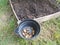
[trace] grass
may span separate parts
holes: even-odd
[[[57,2],[58,5],[60,2],[60,0],[56,0]]]
[[[8,2],[8,0],[0,0],[0,45],[60,45],[60,16],[59,18],[50,20],[41,24],[41,32],[39,36],[34,40],[25,40],[21,38],[19,38],[19,37],[15,35],[14,30],[15,30],[17,26],[16,22],[17,24],[17,21],[14,15],[11,10],[10,6]]]

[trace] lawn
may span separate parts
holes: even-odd
[[[9,4],[9,1],[7,0],[0,0],[0,45],[60,45],[60,17],[55,19],[52,19],[48,21],[41,23],[41,30],[40,34],[36,39],[32,40],[25,40],[21,38],[19,38],[19,37],[15,35],[14,30],[16,29],[17,25],[17,21],[13,13],[12,12],[11,8]],[[58,0],[58,2],[59,2],[59,1]]]

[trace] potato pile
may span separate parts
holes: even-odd
[[[32,36],[33,36],[35,32],[33,28],[34,27],[25,27],[22,32],[23,36],[26,38],[32,38]]]

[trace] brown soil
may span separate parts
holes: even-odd
[[[12,3],[14,7],[14,9],[19,19],[21,20],[29,18],[31,19],[41,17],[47,15],[52,14],[58,11],[59,11],[58,7],[57,7],[49,2],[49,0],[12,0]]]

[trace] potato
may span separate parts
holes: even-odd
[[[25,38],[31,38],[34,34],[35,32],[33,28],[31,27],[27,27],[25,28],[24,28],[22,33]],[[28,31],[31,30],[31,32]]]
[[[29,35],[29,38],[33,37],[31,36],[33,35]]]
[[[27,33],[26,38],[29,38],[29,35]]]
[[[22,31],[27,32],[27,30],[25,29]]]

